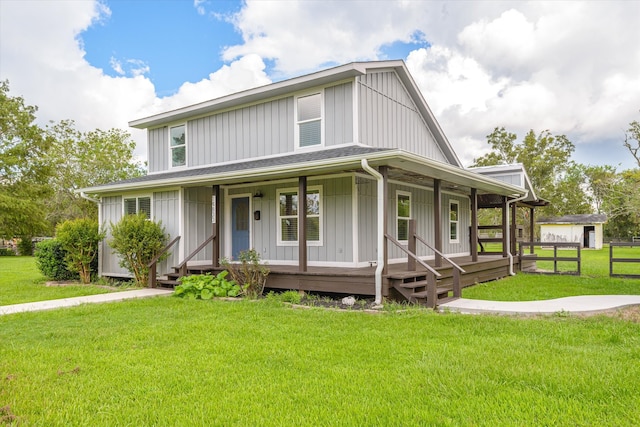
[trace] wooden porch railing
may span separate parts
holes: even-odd
[[[391,235],[385,234],[386,240],[392,243],[408,255],[409,258],[421,264],[427,271],[426,278],[427,276],[427,303],[433,308],[435,308],[437,297],[437,277],[441,277],[441,274],[426,263],[415,254],[403,247],[403,245]]]
[[[428,243],[424,238],[417,234],[416,223],[416,219],[410,219],[408,227],[409,236],[408,243],[408,251],[415,255],[417,252],[417,242],[419,241],[438,255],[452,266],[453,282],[453,289],[454,297],[459,298],[461,297],[461,274],[465,274],[465,270],[458,265],[446,255]],[[408,259],[408,269],[414,271],[416,268],[415,260],[409,256]]]
[[[216,239],[217,235],[215,233],[210,236],[203,242],[183,260],[176,268],[181,276],[187,275],[187,262],[189,261],[210,243]]]
[[[176,243],[180,240],[181,236],[177,236],[164,248],[159,252],[156,256],[147,266],[149,270],[148,283],[149,287],[154,288],[156,287],[157,279],[157,263],[160,258]]]

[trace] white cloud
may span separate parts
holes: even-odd
[[[470,2],[358,1],[342,2],[308,1],[292,2],[248,0],[231,19],[244,42],[220,50],[227,64],[199,82],[185,82],[174,96],[159,98],[149,77],[152,71],[147,63],[136,59],[112,57],[111,65],[119,76],[112,78],[86,61],[79,35],[92,25],[108,22],[111,11],[100,2],[37,1],[0,0],[0,79],[9,79],[12,94],[23,96],[28,104],[40,106],[39,117],[42,122],[73,118],[82,130],[115,127],[127,128],[127,121],[271,82],[270,78],[296,75],[337,63],[381,59],[386,46],[423,37],[431,45],[411,52],[404,59],[449,138],[465,164],[487,151],[486,137],[497,125],[523,136],[530,128],[567,134],[576,145],[621,144],[623,133],[631,120],[637,120],[640,103],[640,28],[637,24],[640,2],[615,1],[603,2]],[[619,163],[620,151],[604,148],[600,157],[584,161]],[[206,13],[204,0],[193,0],[196,11]],[[265,61],[272,61],[274,76],[265,73]],[[133,131],[135,138],[144,143],[144,132]],[[144,156],[143,143],[137,151]]]

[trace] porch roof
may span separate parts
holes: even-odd
[[[496,194],[515,197],[525,194],[525,189],[456,166],[426,158],[398,149],[386,149],[357,145],[351,145],[333,148],[329,148],[239,162],[227,163],[205,167],[184,169],[177,171],[149,174],[145,176],[98,186],[80,189],[79,192],[101,195],[118,192],[178,186],[213,185],[225,185],[254,182],[261,180],[286,179],[301,176],[313,176],[344,172],[363,172],[361,162],[365,158],[371,166],[389,166],[392,172],[390,178],[429,186],[435,179],[439,179],[453,190],[463,190],[475,188],[482,194]]]

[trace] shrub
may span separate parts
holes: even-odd
[[[241,291],[240,286],[233,281],[226,280],[226,276],[229,274],[228,271],[222,271],[214,277],[210,274],[184,276],[179,279],[181,284],[176,287],[174,291],[174,295],[194,299],[210,300],[214,297],[235,297],[239,295]]]
[[[91,282],[91,265],[97,257],[99,243],[107,234],[103,231],[100,232],[98,222],[90,219],[78,219],[74,220],[68,220],[60,224],[56,228],[56,237],[66,252],[65,259],[68,269],[79,274],[82,283],[87,284]]]
[[[66,252],[62,247],[61,243],[56,239],[49,239],[37,243],[35,253],[36,263],[39,269],[44,276],[52,280],[60,281],[69,280],[73,280],[78,278],[78,274],[71,271],[67,268],[67,264],[65,260]]]
[[[0,256],[14,256],[16,255],[14,251],[12,249],[8,248],[0,248]]]
[[[24,256],[32,256],[33,254],[33,245],[32,238],[30,237],[21,237],[17,243],[17,247],[19,255]]]
[[[234,281],[241,287],[243,294],[250,298],[255,299],[263,293],[267,277],[270,272],[268,268],[260,264],[260,255],[253,249],[240,252],[238,258],[239,263],[232,263],[227,259],[222,259],[222,264],[229,272]]]
[[[137,215],[126,215],[116,224],[111,223],[112,239],[108,242],[114,252],[121,257],[120,266],[132,273],[138,286],[145,286],[148,281],[149,270],[147,266],[162,250],[166,246],[168,238],[161,223],[148,220],[144,212]],[[167,258],[169,254],[165,253],[158,261],[162,261]]]

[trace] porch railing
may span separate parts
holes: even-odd
[[[183,260],[176,268],[178,273],[182,276],[187,275],[187,263],[196,255],[210,243],[216,239],[217,235],[215,233],[210,236],[203,242]]]
[[[180,240],[181,236],[177,236],[164,248],[159,252],[156,256],[147,266],[149,270],[148,283],[149,287],[155,288],[157,283],[157,263],[160,258],[176,243]]]

